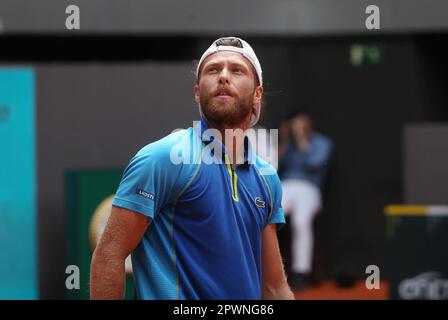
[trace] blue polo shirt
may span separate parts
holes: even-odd
[[[281,206],[281,183],[273,167],[246,148],[245,163],[233,168],[228,161],[209,161],[220,158],[229,160],[224,147],[221,155],[209,152],[208,146],[210,142],[205,140],[203,133],[208,127],[203,118],[194,127],[174,133],[144,147],[134,156],[125,170],[112,205],[137,212],[149,217],[151,221],[141,241],[132,254],[132,258],[137,297],[141,299],[260,299],[262,295],[262,243],[261,232],[269,224],[285,224],[284,215]]]

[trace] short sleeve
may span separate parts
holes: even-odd
[[[169,145],[159,141],[148,145],[139,151],[131,160],[124,172],[113,202],[113,205],[143,214],[153,219],[164,207],[168,203],[181,191],[183,181],[181,177],[182,164],[174,164],[170,159],[170,150]]]
[[[266,225],[271,224],[277,224],[277,229],[280,229],[285,223],[285,218],[283,209],[281,204],[282,196],[282,188],[280,180],[276,170],[273,166],[264,160],[257,156],[256,165],[259,173],[265,181],[270,197],[271,202],[271,206],[268,218],[267,217]]]
[[[280,180],[277,174],[268,176],[268,181],[270,181],[269,186],[270,184],[272,199],[272,212],[268,220],[267,224],[277,224],[277,230],[278,230],[285,225],[285,218],[283,209],[281,205],[282,195],[282,189],[281,185]]]

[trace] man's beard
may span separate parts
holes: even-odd
[[[200,100],[202,111],[206,119],[213,124],[219,127],[239,127],[247,121],[250,120],[250,116],[253,108],[253,92],[244,97],[233,96],[233,101],[220,102],[212,101],[214,97],[213,93],[207,95],[205,94],[201,95]]]

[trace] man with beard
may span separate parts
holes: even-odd
[[[90,291],[92,299],[121,299],[124,293],[124,260],[132,252],[136,297],[141,299],[294,299],[293,295],[286,281],[276,235],[277,228],[285,222],[281,202],[281,183],[274,169],[253,153],[248,139],[239,139],[233,132],[244,132],[257,123],[260,115],[263,89],[261,67],[255,53],[246,41],[233,37],[216,39],[198,62],[196,83],[194,87],[195,99],[199,106],[201,120],[191,128],[177,132],[146,146],[137,153],[126,168],[114,199],[110,218],[92,258]],[[224,139],[229,132],[231,139]]]

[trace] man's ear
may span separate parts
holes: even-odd
[[[194,91],[195,99],[196,103],[200,103],[200,92],[198,84],[195,84],[194,87]]]
[[[261,102],[263,91],[263,87],[261,86],[257,86],[254,93],[254,98],[253,103],[255,104],[259,104]]]

